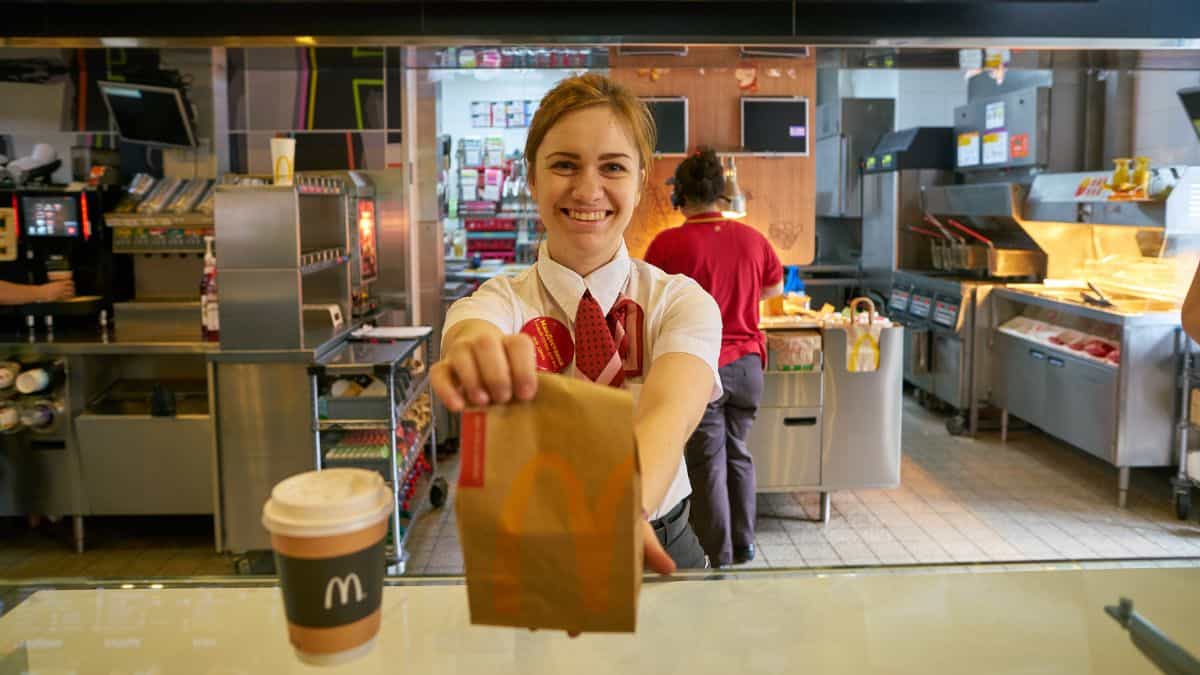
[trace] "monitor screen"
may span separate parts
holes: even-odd
[[[687,99],[683,97],[673,97],[669,98],[643,98],[655,122],[657,133],[655,153],[661,155],[686,155],[688,146],[688,112]]]
[[[743,97],[741,101],[742,107],[742,149],[747,152],[804,155],[809,154],[808,143],[809,128],[808,101],[804,98],[773,98]]]
[[[1183,105],[1194,132],[1200,137],[1200,87],[1192,87],[1179,90],[1178,94]]]
[[[80,219],[78,198],[74,196],[57,196],[23,195],[21,204],[22,212],[20,221],[23,225],[23,235],[33,237],[74,237],[80,234]]]
[[[98,85],[111,117],[117,127],[120,137],[127,142],[170,147],[193,147],[197,145],[194,131],[182,92],[178,88],[100,81]]]

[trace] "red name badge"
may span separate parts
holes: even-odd
[[[562,322],[550,317],[541,316],[530,320],[522,327],[521,332],[531,337],[534,343],[538,370],[556,373],[561,373],[574,358],[574,343],[568,329]]]

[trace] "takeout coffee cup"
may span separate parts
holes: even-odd
[[[52,270],[47,272],[47,276],[50,281],[67,280],[73,279],[73,272],[70,270]]]
[[[294,176],[295,145],[296,141],[292,138],[271,138],[270,142],[271,158],[273,169],[273,184],[278,185],[292,185]]]
[[[288,625],[289,638],[300,660],[313,665],[336,665],[359,658],[371,651],[381,623],[381,603],[385,562],[385,538],[394,497],[379,473],[360,469],[329,469],[293,475],[275,486],[263,509],[262,521],[271,536]]]

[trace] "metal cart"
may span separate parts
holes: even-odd
[[[428,359],[431,331],[416,339],[381,342],[349,342],[311,365],[309,369],[317,468],[352,467],[379,471],[392,488],[395,501],[391,519],[387,551],[388,570],[403,574],[408,557],[405,547],[411,527],[421,512],[420,506],[427,500],[433,508],[442,507],[448,493],[446,480],[437,475],[436,428],[432,414],[432,397],[427,366],[411,369],[407,366],[421,349]],[[349,397],[322,396],[323,389],[335,379],[371,375],[383,384],[387,392]],[[422,428],[406,429],[400,419],[424,397],[431,408]],[[430,460],[426,463],[423,450],[428,444]]]
[[[1193,350],[1193,341],[1181,328],[1176,331],[1176,350],[1179,366],[1179,399],[1176,440],[1178,444],[1178,464],[1177,475],[1171,480],[1174,505],[1178,519],[1187,520],[1191,510],[1191,491],[1194,486],[1200,485],[1200,476],[1188,475],[1188,459],[1190,434],[1199,430],[1190,419],[1190,398],[1193,388],[1200,387],[1200,372],[1197,368],[1197,359],[1200,355]]]

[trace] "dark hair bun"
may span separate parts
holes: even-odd
[[[679,164],[674,175],[674,191],[672,200],[676,206],[711,204],[724,194],[725,187],[724,170],[715,151],[708,147],[702,147]]]

